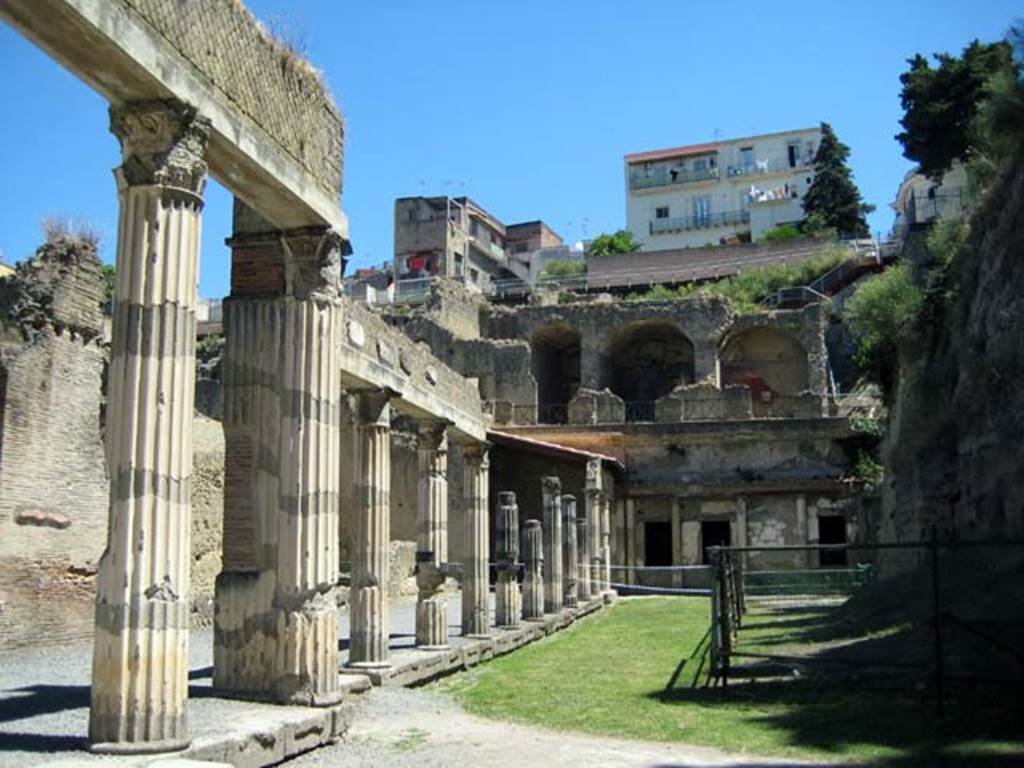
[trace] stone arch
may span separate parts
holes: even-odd
[[[764,326],[754,326],[729,335],[722,344],[720,356],[721,385],[745,385],[750,386],[755,403],[771,399],[773,395],[790,396],[805,392],[809,389],[809,367],[807,351],[803,344],[789,332],[779,328]]]
[[[567,419],[567,405],[580,387],[581,334],[575,327],[562,321],[556,321],[542,326],[533,332],[531,339],[533,373],[537,383],[538,403],[538,423],[565,423]]]
[[[669,321],[652,319],[630,322],[617,329],[608,341],[603,359],[602,384],[628,403],[637,404],[633,407],[627,406],[627,420],[642,420],[636,409],[644,410],[642,404],[649,404],[653,419],[653,402],[669,393],[678,385],[694,383],[694,345],[677,325]]]

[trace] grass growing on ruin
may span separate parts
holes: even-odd
[[[471,713],[553,728],[629,738],[706,745],[732,752],[814,758],[891,760],[893,765],[909,765],[920,759],[961,765],[965,754],[973,756],[970,764],[1006,764],[1006,755],[1024,748],[1017,716],[1002,709],[970,713],[958,712],[943,725],[933,718],[920,690],[859,692],[834,682],[805,680],[735,685],[724,688],[705,688],[693,654],[708,628],[708,602],[700,598],[644,598],[627,600],[563,632],[442,683]],[[790,615],[769,630],[751,632],[754,644],[796,641],[815,615]]]

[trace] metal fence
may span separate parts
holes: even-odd
[[[1024,656],[1020,642],[1024,635],[1024,605],[1013,607],[1004,615],[978,616],[969,608],[992,597],[963,591],[971,589],[972,563],[1005,562],[1002,573],[1018,575],[1024,563],[1024,540],[942,540],[935,534],[930,540],[898,543],[710,548],[710,621],[708,653],[709,684],[725,686],[732,680],[752,680],[770,667],[782,678],[787,672],[805,676],[841,666],[855,671],[857,685],[920,690],[934,697],[939,717],[944,716],[950,688],[957,686],[962,690],[987,685],[1024,685]],[[910,582],[920,591],[906,601],[906,621],[878,631],[878,636],[839,637],[850,618],[835,612],[885,573],[870,562],[885,553],[911,558],[919,567],[901,571],[904,586]],[[997,677],[971,672],[964,661],[973,655],[984,659],[989,654],[997,654],[1003,674]],[[763,628],[797,624],[805,625],[804,634],[766,640]],[[850,559],[863,560],[848,566],[816,568],[798,567],[811,560]],[[1008,594],[1016,589],[1003,581]],[[1010,557],[997,559],[996,552]]]

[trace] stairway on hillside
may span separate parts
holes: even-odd
[[[786,287],[780,289],[764,302],[768,307],[778,309],[798,309],[826,298],[833,296],[865,275],[881,271],[883,265],[879,250],[873,241],[852,241],[853,256],[832,268],[807,285]]]

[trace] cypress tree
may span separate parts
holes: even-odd
[[[853,181],[851,172],[846,163],[850,149],[839,141],[830,125],[823,122],[821,126],[822,138],[814,159],[814,178],[803,200],[806,228],[828,227],[835,229],[840,236],[853,237],[867,237],[870,233],[864,216],[875,208],[864,203],[859,190]]]

